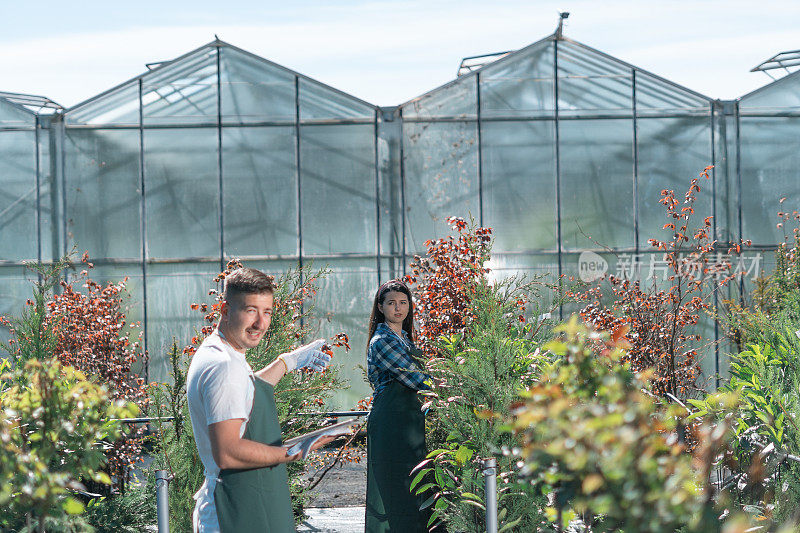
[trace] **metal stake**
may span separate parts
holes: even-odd
[[[167,470],[158,470],[155,472],[156,478],[157,504],[157,519],[158,533],[169,533],[169,516],[168,489],[169,483],[172,478]]]
[[[496,458],[488,458],[482,460],[482,471],[484,475],[485,483],[486,528],[486,533],[497,533],[498,528],[497,507],[496,465]]]

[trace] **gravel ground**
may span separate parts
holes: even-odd
[[[310,493],[310,500],[307,507],[312,508],[323,508],[365,506],[366,478],[366,458],[365,453],[361,458],[360,463],[353,463],[336,466],[326,473],[322,480]],[[316,473],[316,468],[310,468],[307,477],[309,478]]]

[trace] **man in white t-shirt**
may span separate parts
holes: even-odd
[[[264,523],[271,524],[271,531],[282,531],[288,527],[287,511],[288,488],[286,484],[285,463],[298,459],[300,454],[289,456],[285,447],[280,446],[280,428],[277,421],[272,387],[288,372],[300,368],[324,370],[331,358],[320,350],[324,341],[320,339],[281,356],[255,373],[245,359],[246,350],[257,346],[270,325],[274,290],[272,278],[255,269],[239,268],[227,275],[219,327],[203,342],[192,358],[187,377],[188,404],[197,448],[205,469],[205,482],[195,496],[196,502],[193,518],[195,532],[210,533],[244,528],[263,531]],[[265,508],[262,517],[248,518],[249,522],[242,522],[239,514],[252,515],[249,508]],[[330,442],[330,437],[317,442],[316,448]],[[256,486],[260,489],[241,489],[243,478],[247,487]],[[236,508],[237,501],[246,502],[244,509]],[[262,497],[264,502],[251,502],[253,497]],[[251,422],[251,412],[259,415]],[[262,491],[270,496],[258,496]],[[229,472],[230,479],[222,479]]]

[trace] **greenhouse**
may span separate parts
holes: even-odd
[[[46,99],[8,94],[0,97],[0,175],[4,193],[0,202],[0,314],[17,312],[28,298],[30,283],[22,262],[54,260],[73,249],[90,252],[98,281],[129,278],[131,319],[142,321],[149,358],[148,380],[164,380],[168,374],[166,352],[174,337],[184,345],[199,324],[189,305],[204,298],[216,273],[233,257],[273,274],[308,263],[332,268],[316,301],[323,334],[348,331],[354,346],[345,372],[354,387],[340,398],[343,404],[364,395],[367,387],[360,377],[371,299],[378,282],[403,274],[414,254],[423,252],[425,240],[447,234],[446,217],[463,216],[493,229],[495,239],[491,267],[498,277],[518,272],[578,276],[580,254],[593,251],[613,274],[634,260],[646,270],[655,256],[647,240],[664,236],[661,189],[685,190],[689,180],[710,164],[715,166],[696,206],[703,216],[713,215],[713,233],[721,243],[748,238],[745,284],[773,260],[770,252],[785,238],[775,223],[780,198],[800,199],[800,75],[791,74],[734,101],[715,100],[557,34],[469,69],[455,80],[396,107],[378,107],[219,40],[164,63],[149,65],[147,72],[66,110]],[[707,376],[726,369],[719,349],[702,362]],[[721,338],[709,322],[710,337]]]

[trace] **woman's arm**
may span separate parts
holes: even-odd
[[[425,382],[431,378],[421,371],[410,355],[406,347],[400,340],[387,336],[381,336],[370,344],[370,361],[379,370],[388,372],[401,383],[414,390],[426,390],[431,387]]]

